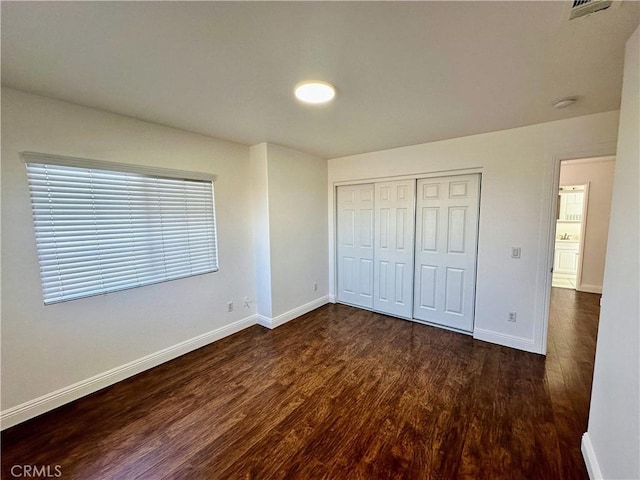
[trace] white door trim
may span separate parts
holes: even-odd
[[[374,183],[395,181],[400,180],[415,180],[425,178],[462,175],[478,173],[483,173],[483,167],[474,167],[472,168],[468,168],[453,170],[429,172],[421,172],[413,174],[378,177],[371,177],[364,179],[337,181],[333,182],[332,190],[333,188],[334,192],[336,187],[346,185],[354,185]]]
[[[590,184],[588,182],[583,185],[584,187],[582,211],[582,220],[580,230],[578,262],[576,277],[576,291],[582,284],[582,274],[584,258],[584,246],[587,223],[587,219],[589,198],[589,190]]]
[[[543,252],[540,252],[545,261],[541,266],[541,296],[536,308],[542,310],[535,313],[534,318],[540,319],[535,332],[540,340],[540,349],[538,353],[546,356],[551,289],[552,285],[552,271],[554,259],[555,247],[557,205],[558,197],[557,193],[559,185],[561,162],[565,160],[582,160],[587,161],[601,157],[612,157],[616,155],[616,142],[608,142],[581,148],[569,149],[557,152],[551,156],[551,171],[545,186],[547,191],[546,196],[550,199],[542,232]]]

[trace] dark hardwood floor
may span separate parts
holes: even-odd
[[[12,465],[50,465],[52,475],[59,471],[64,479],[450,479],[588,479],[580,451],[581,434],[586,432],[600,296],[553,288],[548,354],[547,358],[474,340],[466,336],[341,305],[327,305],[272,331],[256,326],[2,432],[2,478],[10,479]]]

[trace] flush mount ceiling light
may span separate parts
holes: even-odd
[[[575,103],[577,99],[577,97],[567,97],[559,99],[558,99],[552,102],[552,106],[557,109],[561,109],[569,106]]]
[[[329,83],[321,81],[307,81],[297,84],[294,91],[296,97],[302,102],[314,104],[319,104],[328,102],[334,98],[335,94],[335,88]]]

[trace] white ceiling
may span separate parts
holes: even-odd
[[[135,2],[2,2],[2,85],[250,145],[268,141],[328,158],[468,135],[611,110],[619,109],[624,42],[640,22],[640,2],[625,2],[600,13],[569,22],[566,2],[525,2]],[[295,100],[292,90],[296,82],[315,78],[335,84],[338,97],[328,106],[306,106]],[[581,97],[577,105],[556,111],[550,101],[570,94]]]

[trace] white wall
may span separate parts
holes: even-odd
[[[603,281],[607,240],[615,164],[614,158],[606,158],[595,161],[562,162],[560,174],[560,185],[578,185],[589,184],[588,208],[585,226],[585,233],[583,241],[584,247],[582,266],[581,282],[577,289],[591,292],[600,293]]]
[[[327,183],[327,160],[272,144],[268,144],[268,169],[273,309],[273,317],[278,316],[320,298],[326,297],[328,293],[327,244],[328,231],[326,222],[327,214],[326,187]],[[314,283],[318,283],[318,290],[314,290]]]
[[[640,479],[640,258],[638,244],[640,236],[640,108],[640,29],[637,29],[627,43],[625,59],[616,168],[600,320],[598,333],[588,430],[583,439],[583,450],[591,478],[620,479]]]
[[[242,296],[255,297],[252,234],[249,147],[131,119],[88,108],[3,88],[2,95],[2,324],[2,411],[6,410],[188,340],[255,317],[253,309],[242,308]],[[220,272],[48,306],[43,305],[25,167],[18,156],[22,150],[136,164],[207,172],[217,175],[215,186]],[[226,301],[235,301],[236,311],[227,314]]]
[[[256,309],[258,314],[267,318],[272,318],[271,258],[269,211],[269,196],[267,150],[267,143],[251,146],[250,153],[252,200],[253,204],[253,236],[256,273]]]
[[[334,212],[333,188],[338,183],[399,176],[472,169],[482,169],[481,209],[479,233],[476,312],[474,337],[530,351],[543,353],[546,348],[546,317],[548,310],[549,277],[553,258],[553,229],[555,225],[554,203],[556,195],[558,159],[614,154],[619,112],[615,111],[509,130],[340,158],[329,160],[329,212]],[[334,219],[329,220],[330,236],[330,294],[335,295],[335,264],[333,246]],[[518,260],[510,258],[511,246],[521,246],[522,258]],[[509,311],[517,311],[517,323],[507,322]]]
[[[263,318],[262,323],[272,328],[328,301],[327,234],[327,205],[326,201],[327,167],[326,160],[287,148],[265,143],[251,147],[251,158],[254,198],[254,239],[256,252],[258,312]]]

